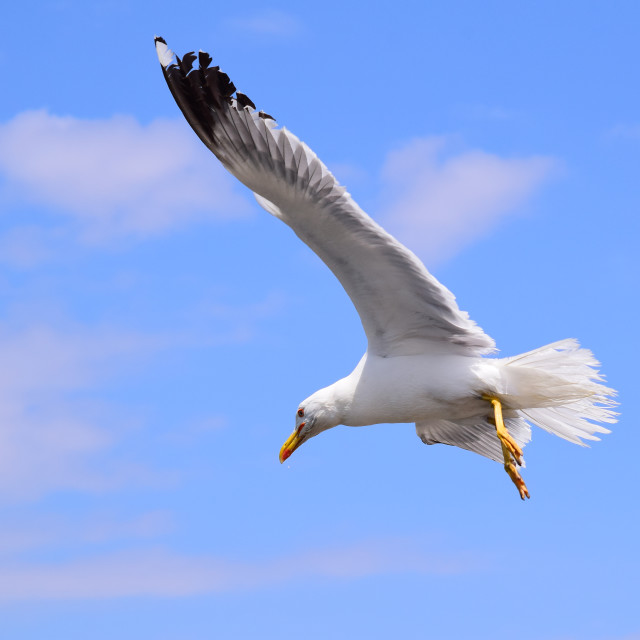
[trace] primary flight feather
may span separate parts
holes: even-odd
[[[415,423],[417,433],[426,444],[442,443],[457,446],[502,462],[523,499],[530,495],[516,467],[523,463],[522,448],[529,440],[531,423],[571,441],[598,440],[594,433],[608,433],[599,423],[615,422],[613,391],[602,384],[594,357],[574,340],[565,340],[513,358],[486,358],[494,349],[494,341],[457,306],[454,295],[434,278],[416,256],[378,225],[357,205],[310,148],[241,93],[205,52],[176,57],[161,37],[154,39],[163,73],[176,102],[198,136],[232,174],[252,190],[261,207],[284,222],[324,261],[341,283],[357,310],[368,340],[368,349],[351,375],[313,394],[298,406],[295,429],[280,451],[281,463],[306,440],[336,425],[361,426],[379,423]]]

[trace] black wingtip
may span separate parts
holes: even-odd
[[[201,51],[197,53],[189,52],[181,57],[172,52],[163,38],[156,36],[155,41],[158,55],[165,79],[174,98],[185,117],[198,136],[217,156],[220,152],[216,139],[216,129],[224,124],[226,109],[245,110],[257,110],[253,101],[243,93],[236,91],[236,87],[227,74],[220,70],[219,66],[211,66],[212,58],[207,52]],[[275,125],[275,118],[261,110],[257,117],[274,122],[267,125],[270,129]],[[197,60],[199,68],[193,68]],[[235,92],[236,97],[234,102],[233,97]]]
[[[198,54],[199,61],[199,65],[201,69],[207,69],[212,62],[212,58],[210,54],[204,51],[200,50]]]
[[[154,39],[154,44],[159,42],[163,44],[167,45],[167,44],[164,38],[159,36],[155,36]]]
[[[182,61],[181,67],[185,75],[189,73],[193,67],[193,63],[197,58],[194,52],[189,52],[183,56]]]
[[[239,105],[243,108],[249,106],[255,110],[256,106],[250,98],[246,95],[236,90],[236,98]]]

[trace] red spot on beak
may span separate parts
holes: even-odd
[[[301,423],[294,431],[291,435],[283,445],[280,451],[279,458],[281,463],[289,457],[300,445],[302,441],[300,434],[301,430],[305,423]]]

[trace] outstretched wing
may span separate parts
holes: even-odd
[[[211,65],[212,58],[206,52],[188,53],[181,59],[174,55],[162,38],[156,38],[157,53],[169,88],[187,120],[199,137],[231,173],[253,191],[259,203],[268,211],[289,225],[294,231],[330,268],[339,280],[356,307],[368,339],[370,352],[383,356],[408,355],[434,350],[435,342],[470,353],[486,353],[493,350],[494,342],[457,306],[454,295],[433,277],[415,255],[386,232],[359,207],[308,146],[285,128],[279,128],[271,116],[256,109],[254,103],[245,95],[237,91],[227,75]],[[192,66],[198,59],[198,69]]]

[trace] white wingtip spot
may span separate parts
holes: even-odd
[[[174,54],[172,50],[170,50],[166,44],[158,40],[156,42],[156,51],[161,65],[164,69],[171,64],[173,60]]]

